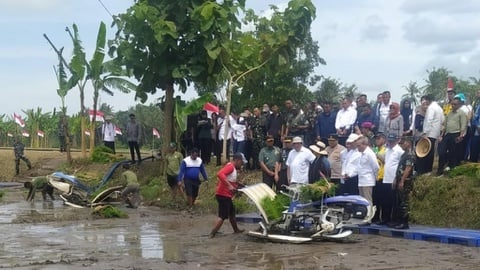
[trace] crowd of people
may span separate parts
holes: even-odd
[[[263,182],[278,192],[288,185],[309,184],[324,178],[338,185],[337,194],[356,194],[362,196],[377,206],[378,211],[373,221],[381,225],[387,225],[400,229],[408,229],[408,194],[412,189],[415,176],[419,174],[432,174],[440,177],[465,160],[477,162],[480,151],[480,90],[471,105],[462,93],[456,93],[454,89],[448,89],[448,99],[440,104],[430,95],[423,96],[418,107],[412,100],[406,99],[399,103],[391,100],[390,91],[379,93],[374,104],[370,104],[365,93],[355,97],[346,96],[339,102],[309,103],[303,106],[290,100],[285,101],[283,110],[276,104],[265,104],[261,107],[246,108],[242,111],[227,116],[224,107],[219,107],[219,112],[208,115],[207,111],[202,111],[191,131],[192,146],[197,148],[203,164],[209,164],[214,155],[217,167],[221,165],[222,146],[226,139],[227,161],[231,153],[242,153],[248,162],[244,166],[250,170],[261,170]],[[414,149],[419,140],[430,146],[419,155]],[[434,171],[434,156],[438,154],[438,165]]]

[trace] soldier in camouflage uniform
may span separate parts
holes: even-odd
[[[316,108],[316,102],[310,102],[308,106],[307,107],[305,114],[306,121],[308,121],[308,126],[305,130],[305,138],[304,140],[306,145],[310,145],[314,144],[316,136],[315,133],[315,129],[316,121],[318,114]]]
[[[265,145],[265,125],[262,125],[262,119],[259,108],[254,108],[253,115],[250,119],[249,129],[250,137],[252,140],[252,151],[251,156],[253,161],[251,165],[251,169],[260,169],[259,163],[259,159],[258,161],[260,151]]]
[[[399,143],[404,152],[400,159],[397,169],[395,178],[394,187],[396,198],[393,209],[393,216],[394,224],[390,225],[397,229],[409,229],[409,204],[408,200],[410,193],[413,189],[414,181],[414,173],[415,155],[413,151],[413,137],[404,136]]]
[[[18,175],[20,170],[20,160],[23,160],[27,165],[29,170],[30,169],[32,168],[31,164],[29,160],[24,154],[24,149],[25,147],[20,138],[16,138],[13,145],[15,157],[15,165],[16,175]]]

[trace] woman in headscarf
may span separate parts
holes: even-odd
[[[403,131],[407,131],[410,129],[411,125],[411,120],[413,116],[412,114],[413,112],[411,105],[411,101],[409,99],[405,99],[403,100],[402,100],[400,105],[401,107],[401,114],[403,118],[404,123],[403,127]]]
[[[386,125],[387,135],[390,134],[395,134],[398,138],[402,137],[403,133],[404,123],[403,117],[400,112],[400,106],[397,102],[392,102],[390,106],[390,111],[388,117],[386,121]]]

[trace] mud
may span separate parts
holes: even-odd
[[[300,245],[272,243],[253,239],[245,235],[232,234],[232,228],[226,223],[217,237],[209,240],[208,235],[215,218],[214,214],[194,213],[142,206],[138,209],[121,208],[130,215],[125,219],[97,219],[91,213],[91,209],[76,209],[66,206],[59,200],[52,202],[41,202],[41,195],[32,203],[24,201],[24,191],[20,187],[1,187],[6,194],[0,206],[0,268],[11,269],[225,269],[398,269],[477,269],[480,262],[480,253],[478,248],[429,242],[408,240],[372,235],[353,235],[345,242],[318,242]],[[244,229],[256,229],[256,224],[239,224]]]

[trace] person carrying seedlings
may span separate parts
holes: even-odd
[[[37,190],[41,190],[43,199],[45,202],[47,199],[47,195],[46,197],[47,193],[53,202],[54,198],[53,193],[53,188],[49,183],[47,177],[42,176],[44,177],[36,177],[32,179],[32,181],[24,183],[24,187],[28,189],[29,189],[29,191],[26,200],[29,201],[33,201]]]
[[[185,189],[187,196],[187,204],[190,210],[193,208],[196,198],[198,197],[199,187],[201,183],[199,177],[201,172],[203,177],[204,181],[208,181],[208,177],[202,160],[198,155],[199,152],[197,148],[193,148],[190,155],[183,159],[181,164],[180,169],[177,180],[179,186],[182,186],[182,182]]]
[[[228,218],[235,233],[241,233],[245,230],[240,230],[237,225],[235,214],[235,208],[232,199],[237,189],[240,185],[237,181],[237,171],[241,169],[242,165],[248,163],[243,153],[235,153],[233,156],[233,160],[225,165],[217,174],[216,197],[218,204],[218,215],[214,227],[209,235],[210,238],[214,238],[217,233],[223,224],[224,220]]]
[[[13,145],[15,157],[15,168],[16,174],[14,175],[18,175],[20,170],[20,160],[23,160],[26,164],[29,170],[32,168],[31,162],[29,160],[24,154],[24,149],[25,147],[20,138],[16,138]]]
[[[125,170],[122,174],[122,184],[124,188],[121,194],[123,201],[127,203],[129,207],[133,208],[137,208],[139,203],[139,199],[140,195],[139,196],[140,189],[138,181],[137,176],[130,168],[130,164],[126,163],[122,165]]]

